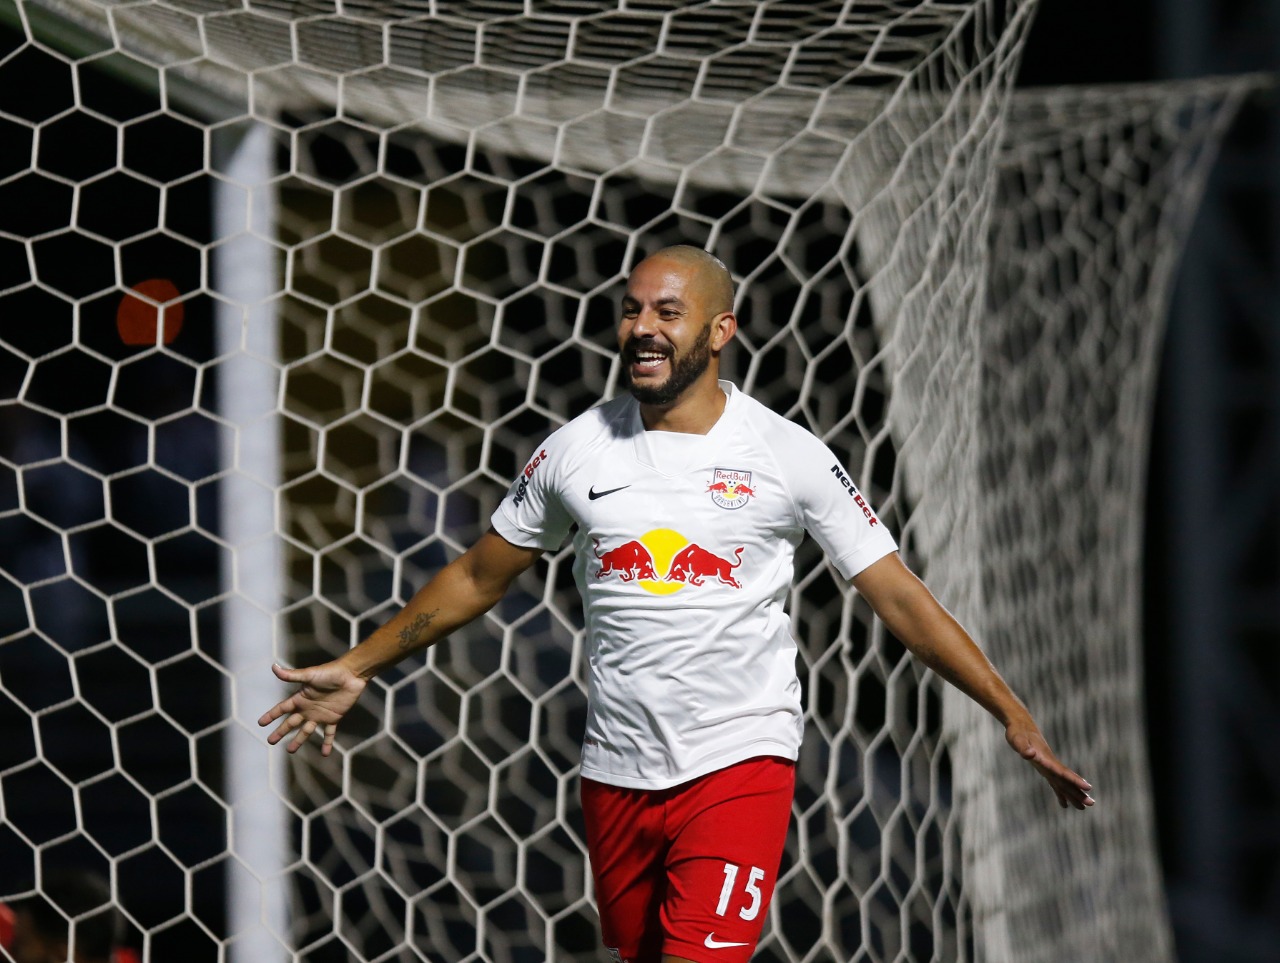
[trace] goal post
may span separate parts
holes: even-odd
[[[282,445],[277,409],[280,391],[278,356],[279,332],[274,303],[280,269],[271,240],[276,233],[271,140],[263,126],[255,125],[223,133],[211,146],[223,154],[226,180],[213,188],[214,236],[220,240],[212,257],[213,285],[219,296],[214,315],[218,397],[217,418],[225,428],[219,459],[225,471],[219,483],[220,534],[225,547],[220,578],[227,591],[222,618],[222,662],[228,678],[227,714],[234,721],[227,731],[225,791],[229,829],[226,885],[232,960],[267,961],[286,957],[288,927],[286,906],[287,868],[291,861],[288,809],[277,788],[284,784],[284,761],[261,744],[256,723],[264,708],[278,701],[279,687],[269,669],[282,626],[279,614],[285,602],[284,547],[278,528],[278,492],[282,477]]]
[[[1207,163],[1249,80],[1112,92],[1011,90],[1033,3],[997,0],[969,4],[583,3],[394,6],[20,0],[15,46],[0,61],[4,134],[30,149],[0,172],[0,311],[49,324],[0,326],[4,555],[0,724],[22,750],[0,758],[0,855],[30,891],[50,866],[74,860],[102,871],[151,957],[203,959],[585,961],[600,957],[576,788],[585,701],[583,622],[565,550],[543,559],[488,616],[371,684],[331,755],[271,753],[249,738],[256,715],[275,700],[269,662],[305,663],[344,652],[476,538],[537,440],[620,387],[613,340],[618,286],[638,257],[670,242],[700,243],[724,259],[739,283],[740,336],[726,369],[752,395],[821,435],[845,461],[932,587],[970,624],[1070,760],[1119,798],[1070,823],[1000,741],[999,730],[921,670],[809,543],[801,547],[790,603],[807,719],[792,825],[760,961],[1104,958],[1118,944],[1131,959],[1166,960],[1138,714],[1135,511],[1163,299]],[[181,293],[173,304],[138,299],[137,285],[164,272]],[[125,339],[116,314],[129,298],[135,322],[155,321],[149,342]],[[1123,922],[1128,913],[1161,930],[1139,945]],[[1103,704],[1116,726],[1095,732],[1087,710]],[[75,47],[57,46],[60,24],[75,25]],[[1057,523],[1093,513],[1091,532]]]

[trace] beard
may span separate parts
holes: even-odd
[[[653,347],[652,339],[630,339],[622,351],[624,376],[629,391],[642,404],[664,406],[672,403],[702,376],[707,369],[711,359],[711,351],[709,347],[710,328],[708,324],[686,352],[678,356],[670,354],[671,371],[666,380],[657,386],[639,386],[631,380],[631,366],[634,362],[638,351]]]

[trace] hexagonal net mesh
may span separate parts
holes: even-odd
[[[974,924],[988,958],[1031,962],[1071,957],[1163,961],[1174,957],[1155,845],[1143,702],[1141,564],[1146,472],[1159,357],[1172,276],[1216,149],[1247,94],[1270,81],[1248,76],[1159,85],[1024,91],[1012,98],[998,169],[997,195],[990,234],[989,313],[981,332],[983,440],[980,457],[984,640],[989,655],[1033,707],[1065,758],[1084,760],[1101,800],[1085,820],[1033,820],[1036,792],[998,737],[961,699],[947,706],[958,735],[953,742],[957,797],[966,814],[964,842]],[[1054,886],[1044,886],[1046,861],[1063,867]]]
[[[982,630],[980,459],[984,298],[991,257],[997,138],[1031,5],[1019,2],[743,3],[343,3],[20,2],[0,60],[0,124],[10,145],[0,176],[2,566],[0,672],[3,896],[39,890],[52,867],[84,865],[106,876],[135,941],[151,959],[527,961],[600,958],[575,785],[584,707],[582,619],[564,551],[539,563],[487,617],[372,684],[331,759],[267,751],[252,720],[280,696],[267,667],[327,659],[358,641],[476,536],[539,438],[618,388],[612,337],[621,278],[643,253],[680,240],[708,246],[734,271],[743,326],[727,374],[760,400],[817,432],[843,457],[938,595]],[[1005,877],[969,842],[959,807],[994,769],[983,722],[954,709],[810,545],[801,547],[791,603],[808,724],[783,869],[757,959],[780,961],[1006,958],[996,929]],[[985,768],[954,777],[945,732]],[[1052,891],[1061,862],[1038,876],[1039,892]],[[1056,816],[1027,802],[1028,826]]]

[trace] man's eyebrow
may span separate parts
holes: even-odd
[[[657,300],[654,304],[658,307],[670,306],[685,307],[685,302],[677,296],[668,296]],[[625,294],[621,299],[620,303],[623,305],[641,305],[640,300],[629,294]]]

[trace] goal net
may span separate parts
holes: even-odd
[[[52,867],[87,866],[107,877],[138,942],[152,959],[588,961],[601,958],[577,802],[576,761],[585,712],[581,616],[563,551],[531,571],[489,616],[372,684],[331,759],[267,751],[253,720],[280,697],[268,666],[329,659],[360,639],[486,528],[489,515],[539,439],[619,387],[612,338],[620,280],[643,253],[683,240],[714,250],[739,280],[742,327],[728,376],[832,444],[936,592],[977,631],[1059,748],[1101,787],[1106,806],[1064,817],[983,720],[912,662],[810,545],[800,551],[791,603],[808,721],[791,832],[759,959],[772,961],[1105,958],[1165,959],[1137,702],[1136,511],[1162,297],[1208,156],[1245,85],[1110,94],[1010,94],[1031,3],[628,3],[338,4],[25,0],[14,7],[0,60],[0,122],[7,146],[0,178],[0,543],[1,856],[6,897],[39,890]],[[1129,929],[1141,913],[1158,932],[1137,946]]]
[[[1173,84],[1022,91],[1011,99],[988,241],[988,311],[980,326],[981,432],[979,466],[983,645],[1014,687],[1037,711],[1058,752],[1086,769],[1100,800],[1084,820],[1044,819],[1045,801],[998,735],[960,698],[943,715],[958,728],[954,749],[958,800],[963,800],[968,889],[981,945],[990,959],[1033,961],[1070,957],[1167,961],[1174,956],[1155,847],[1143,704],[1141,581],[1145,478],[1159,353],[1174,268],[1216,150],[1245,96],[1259,88],[1261,77],[1244,77]]]

